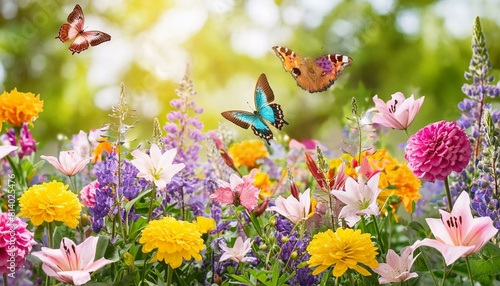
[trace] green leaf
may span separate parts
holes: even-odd
[[[500,248],[492,243],[487,243],[481,250],[474,255],[469,256],[469,261],[471,266],[471,270],[473,274],[473,278],[477,278],[481,276],[495,276],[500,275],[500,267],[497,266],[500,265]]]
[[[118,251],[118,249],[110,243],[110,238],[107,236],[98,236],[98,242],[96,247],[95,260],[99,259],[103,257],[109,260],[116,261],[118,261],[120,258]]]
[[[147,194],[149,194],[152,190],[153,189],[149,189],[149,190],[142,192],[135,198],[130,201],[125,205],[125,209],[128,214],[130,210],[134,205],[135,203],[136,202]]]

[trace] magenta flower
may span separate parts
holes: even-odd
[[[377,204],[377,197],[381,191],[378,187],[380,172],[374,175],[365,183],[364,178],[360,176],[357,183],[352,177],[347,178],[345,185],[345,191],[339,190],[332,190],[331,194],[341,201],[346,204],[341,210],[338,217],[344,218],[350,227],[354,226],[359,221],[363,215],[378,215],[379,212]]]
[[[139,171],[137,177],[146,179],[148,181],[153,182],[160,190],[164,190],[167,184],[171,182],[173,176],[183,169],[186,165],[182,163],[178,164],[172,164],[178,150],[174,148],[166,151],[162,154],[160,149],[156,144],[152,144],[151,146],[149,155],[139,150],[134,150],[131,154],[135,157],[131,162]]]
[[[73,150],[68,151],[61,151],[58,159],[53,156],[48,156],[42,155],[41,158],[47,161],[52,165],[59,171],[64,174],[70,177],[75,175],[83,169],[90,161],[92,157],[83,157],[77,152]]]
[[[40,251],[31,253],[42,261],[42,268],[47,275],[61,282],[77,285],[82,285],[91,280],[90,274],[106,265],[115,262],[104,258],[94,261],[95,257],[98,240],[98,237],[91,236],[79,245],[77,245],[71,240],[65,237],[61,240],[60,249],[51,249],[43,246]]]
[[[96,189],[99,188],[99,184],[98,180],[94,180],[96,181],[91,182],[85,186],[84,186],[80,192],[80,196],[82,204],[89,208],[90,207],[94,207],[96,202],[95,201]]]
[[[15,271],[23,266],[26,260],[27,255],[31,252],[32,246],[36,244],[33,233],[27,230],[27,224],[17,217],[12,213],[0,213],[0,274],[4,274],[15,273]]]
[[[422,105],[425,97],[422,97],[415,101],[413,94],[407,100],[402,92],[398,92],[392,95],[392,99],[386,103],[376,95],[372,98],[375,104],[375,108],[378,112],[373,116],[372,121],[386,127],[402,130],[406,130],[413,121],[415,117]]]
[[[307,220],[310,210],[311,203],[310,194],[310,189],[307,189],[304,193],[300,194],[299,200],[292,195],[291,195],[285,199],[281,196],[277,198],[275,202],[275,206],[267,208],[267,210],[272,211],[276,211],[281,215],[285,217],[293,223],[296,224],[301,221]]]
[[[237,175],[233,173],[230,177],[230,181],[228,182],[219,179],[218,183],[219,187],[213,194],[211,194],[209,198],[213,199],[218,202],[224,205],[230,204],[234,204],[236,206],[243,205],[248,211],[252,211],[258,204],[258,198],[260,190],[253,184],[254,180],[254,176],[256,172],[256,169],[253,169],[250,174],[246,175],[241,178]]]
[[[380,275],[379,282],[380,284],[384,284],[402,282],[408,280],[412,278],[418,277],[418,274],[414,272],[410,272],[411,268],[417,257],[413,258],[413,252],[415,250],[411,247],[407,247],[401,250],[401,256],[397,255],[395,251],[389,248],[386,259],[387,263],[380,263],[378,268],[373,268],[374,272]]]
[[[13,151],[17,150],[18,148],[17,146],[3,145],[1,146],[0,147],[0,159],[4,158],[5,157],[11,153]]]
[[[430,239],[426,238],[422,241],[418,240],[413,245],[414,249],[421,246],[428,246],[437,249],[443,256],[447,265],[451,264],[461,257],[463,258],[480,250],[498,231],[493,225],[492,219],[487,216],[485,217],[473,218],[470,207],[470,199],[468,193],[463,191],[456,201],[450,213],[440,210],[440,219],[427,218],[426,221],[436,239]]]
[[[408,161],[408,166],[417,177],[429,182],[433,182],[436,180],[444,180],[452,171],[459,172],[463,170],[467,165],[471,156],[471,145],[469,139],[461,127],[454,122],[439,121],[428,125],[409,138],[405,151],[405,157]]]
[[[36,142],[33,138],[31,133],[28,128],[28,123],[24,122],[21,129],[19,133],[19,141],[14,128],[10,129],[5,135],[5,137],[9,143],[13,146],[19,146],[20,148],[18,152],[18,158],[22,158],[26,156],[30,156],[32,153],[36,152]]]
[[[250,238],[246,239],[243,243],[243,239],[240,237],[238,237],[235,242],[233,248],[229,248],[224,242],[219,243],[219,247],[224,251],[221,256],[219,262],[226,261],[224,260],[230,259],[238,263],[243,262],[250,262],[256,259],[255,258],[249,257],[244,256],[251,250],[251,246],[253,242]]]

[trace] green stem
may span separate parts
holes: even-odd
[[[348,270],[347,272],[350,283],[350,285],[354,286],[355,285],[353,276],[351,271]]]
[[[377,235],[377,239],[379,244],[380,245],[383,252],[384,253],[386,253],[386,248],[385,250],[383,239],[382,241],[381,236],[377,221],[374,215],[371,215],[375,229]]]
[[[75,184],[73,177],[75,176],[67,176],[69,177],[70,187],[72,189],[73,193],[74,193],[78,195],[78,192],[76,186],[76,182]]]
[[[429,272],[432,279],[434,283],[434,285],[438,285],[437,281],[434,275],[432,270],[431,269],[427,260],[427,256],[426,256],[425,252],[421,251],[420,252],[424,261],[424,263],[426,267]]]
[[[3,275],[3,282],[4,286],[8,286],[7,275],[5,272]]]
[[[470,264],[468,257],[469,256],[465,257],[466,264],[467,268],[470,281],[471,286],[474,286],[474,280],[473,282],[472,272]]]
[[[145,254],[143,266],[141,277],[141,285],[146,285],[145,282],[146,268],[148,255],[146,252]]]
[[[54,233],[54,229],[53,222],[49,222],[48,224],[47,222],[48,228],[48,234],[49,244],[49,248],[53,249],[54,247],[54,243],[53,239]]]
[[[447,197],[448,203],[448,209],[450,213],[452,210],[452,202],[451,193],[450,191],[448,177],[446,177],[444,181],[445,189]]]
[[[156,199],[156,186],[154,186],[152,190],[151,195],[149,207],[147,222],[149,222],[151,219],[153,203]]]
[[[165,285],[170,286],[172,282],[173,270],[173,269],[170,264],[168,264],[167,277],[167,284]]]

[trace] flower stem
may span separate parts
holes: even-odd
[[[54,229],[53,222],[49,222],[48,225],[48,236],[49,244],[49,248],[54,248],[54,240],[53,242]]]
[[[67,176],[69,177],[70,187],[72,189],[73,193],[78,194],[76,186],[76,184],[73,179],[73,176]]]
[[[165,285],[170,286],[172,282],[173,270],[173,269],[170,264],[168,264],[167,277],[167,284]]]
[[[444,181],[445,188],[448,202],[448,209],[450,213],[452,210],[452,202],[451,193],[450,191],[448,177],[446,177]]]
[[[428,262],[427,257],[424,251],[420,251],[420,252],[422,255],[422,257],[424,261],[424,263],[426,267],[429,272],[432,279],[434,283],[434,285],[438,285],[438,284],[432,270],[431,269]]]
[[[149,207],[147,222],[149,222],[151,220],[152,210],[153,203],[156,199],[156,187],[157,186],[153,187],[151,194],[150,202]]]
[[[8,286],[7,275],[5,272],[3,275],[3,282],[4,286]]]
[[[471,286],[474,286],[474,280],[473,282],[472,272],[470,264],[468,257],[469,256],[465,257],[466,264],[467,268],[470,281]]]

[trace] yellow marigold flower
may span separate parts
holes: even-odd
[[[153,257],[153,261],[159,261],[163,260],[173,268],[177,268],[182,265],[183,258],[187,260],[194,258],[200,261],[202,258],[199,252],[204,249],[203,239],[195,224],[184,221],[178,221],[172,217],[166,217],[159,220],[150,221],[148,225],[143,229],[141,237],[139,241],[143,245],[142,252],[147,253],[157,249]]]
[[[211,230],[215,229],[215,220],[212,218],[208,218],[201,216],[197,216],[197,218],[195,222],[193,222],[193,223],[201,234],[206,234],[210,232]]]
[[[393,194],[399,196],[404,207],[408,212],[412,212],[412,203],[413,201],[417,202],[421,197],[419,190],[421,186],[421,181],[414,174],[408,166],[404,163],[399,163],[392,168],[385,171],[387,180],[393,191]]]
[[[56,181],[52,181],[36,185],[34,185],[24,192],[19,199],[21,211],[18,216],[28,218],[36,227],[44,222],[61,221],[71,228],[74,228],[78,225],[82,206],[79,201],[77,195],[69,190],[67,190],[68,186]]]
[[[16,87],[10,93],[5,91],[0,96],[0,129],[3,122],[7,122],[15,127],[20,127],[25,122],[26,122],[33,126],[33,122],[32,121],[38,118],[38,113],[43,111],[43,102],[40,98],[39,94],[35,96],[33,93],[28,93],[18,92]]]
[[[236,143],[232,144],[228,150],[228,152],[232,158],[235,166],[237,169],[241,166],[245,166],[249,169],[253,168],[257,165],[256,161],[259,159],[264,158],[269,156],[268,152],[265,146],[263,141],[255,140],[248,140],[240,143]]]
[[[319,233],[314,236],[306,250],[311,256],[307,262],[310,268],[318,266],[311,274],[316,275],[322,272],[331,266],[335,265],[332,272],[335,277],[341,277],[348,269],[352,269],[367,277],[372,274],[359,264],[374,268],[379,267],[376,258],[378,248],[373,245],[369,233],[362,234],[360,230],[346,229],[338,228],[335,233],[330,229],[324,232]]]

